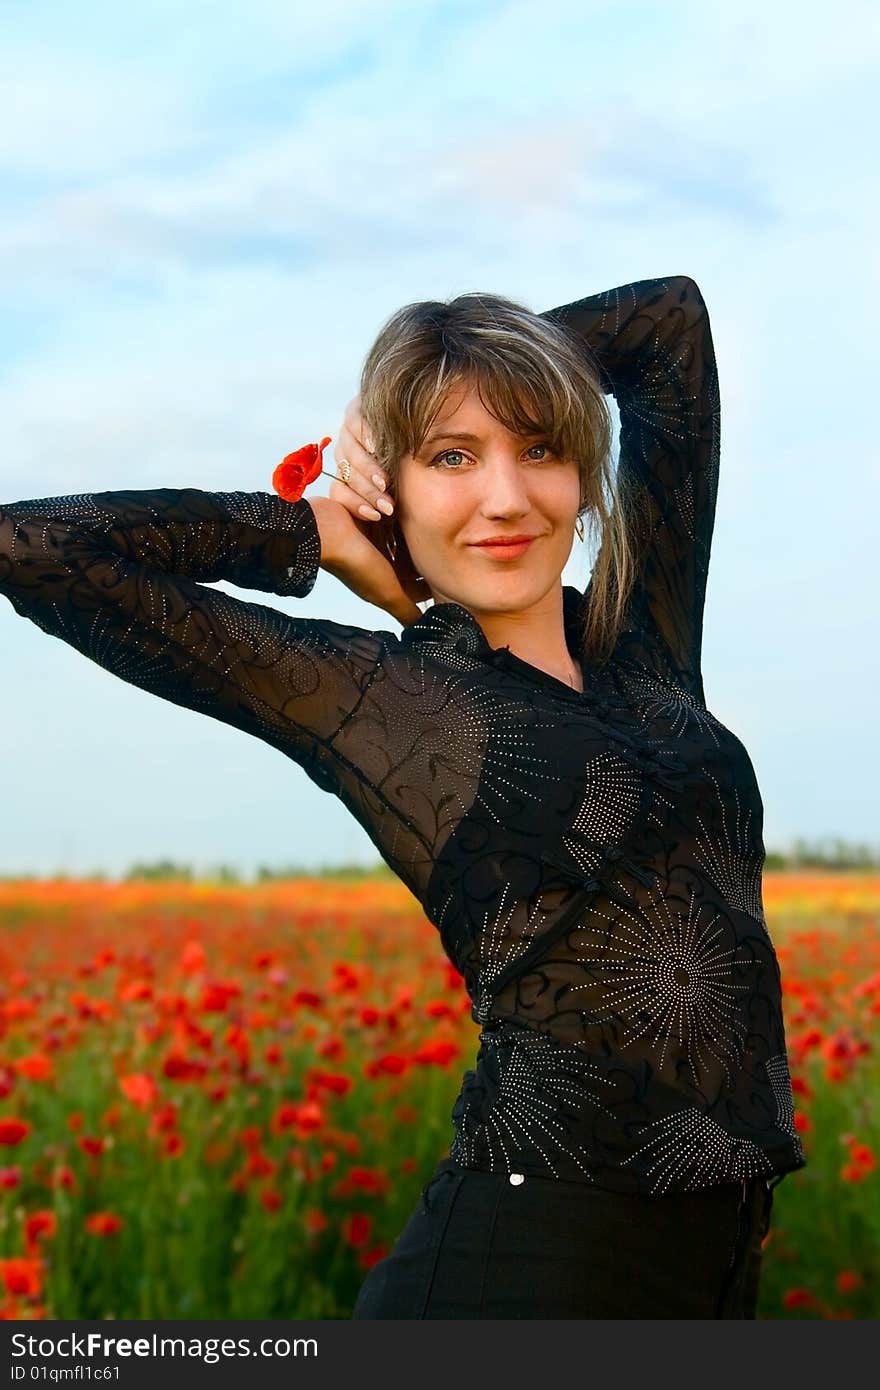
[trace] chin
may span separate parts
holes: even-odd
[[[534,577],[506,575],[498,577],[493,583],[469,587],[460,591],[467,596],[454,600],[467,607],[489,612],[514,612],[528,609],[541,600],[559,577],[555,575],[546,581],[538,581]]]

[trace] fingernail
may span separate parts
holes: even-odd
[[[393,503],[388,497],[382,496],[377,499],[377,507],[389,516],[393,512]]]
[[[381,513],[368,504],[361,504],[359,509],[360,514],[369,519],[381,519]]]
[[[372,475],[372,481],[380,490],[384,490],[386,487],[386,481],[382,475],[377,473],[377,474]]]

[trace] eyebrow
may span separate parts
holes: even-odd
[[[482,443],[481,436],[466,432],[448,432],[442,431],[429,436],[423,441],[422,451],[439,442],[451,440],[472,443]],[[536,431],[521,437],[525,438],[532,438],[540,436],[542,431]]]

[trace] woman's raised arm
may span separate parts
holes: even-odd
[[[707,309],[700,290],[689,276],[673,276],[632,282],[547,311],[542,316],[564,322],[584,339],[605,391],[615,395],[620,415],[619,483],[633,489],[650,522],[631,608],[658,666],[703,703],[701,664],[702,624],[718,483],[720,451],[720,403],[718,375]]]
[[[227,722],[272,744],[301,764],[319,785],[332,790],[332,740],[362,697],[378,666],[382,641],[372,632],[320,619],[293,618],[274,608],[237,599],[202,584],[220,580],[285,596],[305,597],[315,584],[321,558],[320,534],[312,505],[304,499],[292,504],[272,494],[162,488],[53,497],[0,505],[0,590],[18,613],[127,682],[170,701]]]

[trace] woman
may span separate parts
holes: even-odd
[[[539,315],[491,294],[407,306],[388,321],[370,352],[335,451],[342,474],[327,497],[288,503],[270,495],[163,489],[24,501],[0,509],[0,589],[19,612],[131,683],[240,727],[279,748],[343,801],[423,907],[470,992],[481,1045],[452,1111],[454,1138],[390,1254],[368,1272],[354,1318],[753,1318],[774,1183],[806,1163],[793,1120],[778,963],[761,907],[762,803],[746,749],[706,708],[700,670],[701,628],[720,459],[718,379],[706,308],[695,281],[682,276],[634,282]],[[202,586],[217,579],[284,595],[307,596],[321,565],[405,625],[401,634],[288,615]],[[584,595],[560,581],[582,513],[601,532],[599,555]],[[611,473],[608,391],[616,395],[621,421],[618,477]]]

